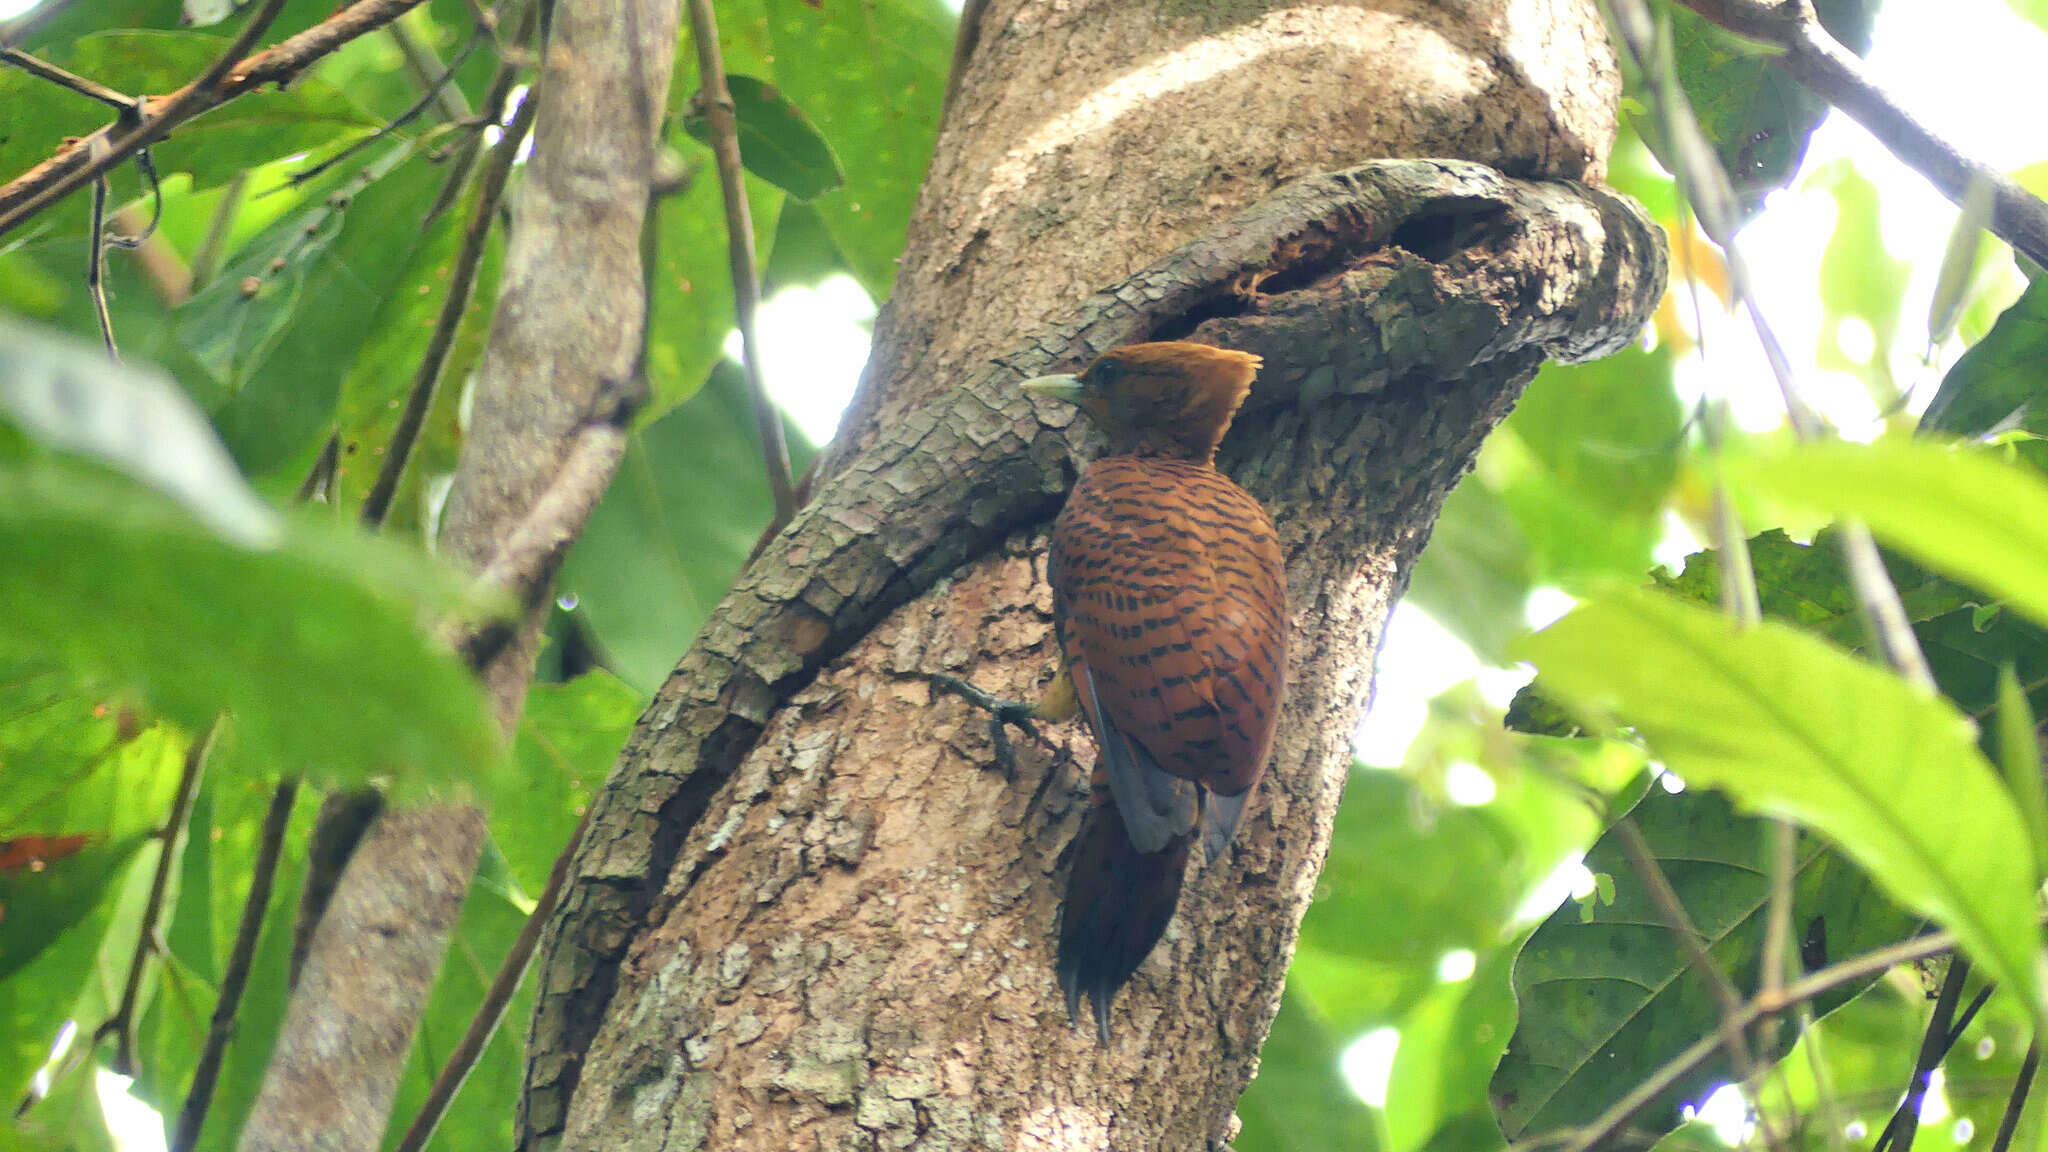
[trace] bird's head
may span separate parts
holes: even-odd
[[[1022,383],[1025,391],[1074,404],[1089,415],[1108,437],[1112,454],[1164,455],[1209,463],[1245,396],[1262,360],[1250,353],[1185,342],[1161,342],[1129,345],[1107,351],[1080,373],[1037,377]]]

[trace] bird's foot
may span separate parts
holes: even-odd
[[[1016,726],[1034,741],[1049,742],[1035,722],[1035,705],[1026,701],[1004,699],[980,689],[963,679],[944,673],[928,673],[928,678],[933,687],[961,697],[973,705],[990,713],[990,736],[996,760],[1006,780],[1014,782],[1016,778],[1015,750],[1007,734],[1007,727]]]

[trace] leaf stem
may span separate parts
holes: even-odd
[[[116,1038],[116,1052],[112,1067],[115,1072],[132,1077],[136,1071],[135,1031],[138,1005],[149,961],[163,950],[159,932],[169,894],[170,880],[179,857],[179,847],[188,826],[205,766],[223,721],[217,718],[187,749],[169,817],[159,831],[160,851],[121,997],[115,1010],[96,1030],[95,1041],[110,1034]]]
[[[745,191],[734,104],[728,91],[711,0],[688,0],[701,78],[701,93],[724,200],[737,321],[755,423],[776,512],[770,534],[789,522],[796,512],[796,499],[780,413],[765,392],[756,322],[759,299],[759,286],[750,210]]]
[[[298,777],[289,775],[279,782],[264,819],[253,874],[206,1037],[187,1096],[179,1112],[168,1152],[189,1152],[197,1145],[231,1038],[278,873],[284,839],[300,785]]]

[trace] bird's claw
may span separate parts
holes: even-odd
[[[1034,721],[1035,707],[1030,702],[1000,698],[987,692],[958,677],[943,673],[930,673],[927,678],[935,688],[959,696],[990,714],[990,735],[997,763],[1007,780],[1012,782],[1016,779],[1015,750],[1005,730],[1010,726],[1016,726],[1035,742],[1046,739]]]

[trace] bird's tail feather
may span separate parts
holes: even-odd
[[[1109,1009],[1114,996],[1158,942],[1176,907],[1193,836],[1175,837],[1162,852],[1147,854],[1135,849],[1116,809],[1108,805],[1090,808],[1076,841],[1062,913],[1056,967],[1071,1022],[1078,1024],[1080,1000],[1085,993],[1094,1010],[1098,1040],[1106,1048],[1110,1036]]]

